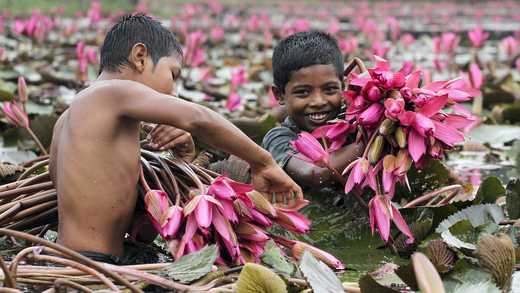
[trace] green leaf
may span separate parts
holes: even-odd
[[[309,283],[314,292],[327,293],[333,293],[344,292],[342,284],[334,273],[327,265],[322,262],[317,260],[312,254],[305,250],[300,261],[300,268],[303,274]]]
[[[512,180],[507,184],[506,191],[506,207],[509,219],[516,219],[520,218],[520,179],[514,179],[516,180]]]
[[[451,292],[456,293],[466,293],[470,292],[481,293],[500,293],[501,291],[497,288],[495,284],[489,281],[485,282],[475,283],[468,283],[457,285],[453,291]]]
[[[286,258],[282,254],[280,249],[272,239],[266,244],[264,252],[261,257],[262,262],[272,268],[276,272],[288,276],[292,276],[294,272],[294,266],[292,263],[288,262]]]
[[[400,266],[395,272],[403,282],[407,284],[410,288],[410,289],[414,291],[418,291],[419,289],[415,275],[414,269],[412,263],[409,264],[404,266]]]
[[[472,142],[487,143],[492,146],[496,146],[501,147],[504,143],[512,141],[520,137],[520,126],[504,125],[481,125],[470,132],[467,136],[469,141]]]
[[[502,184],[499,178],[492,176],[488,177],[481,183],[476,195],[475,203],[479,204],[483,203],[487,203],[494,204],[499,197],[505,196],[506,190]]]
[[[415,274],[418,285],[422,293],[441,293],[445,292],[444,286],[440,277],[434,266],[424,254],[420,253],[415,253],[412,257],[412,261]]]
[[[182,257],[164,269],[166,271],[162,274],[168,277],[184,283],[188,283],[198,279],[210,272],[215,260],[217,256],[217,249],[216,245],[211,245],[205,247],[198,251]]]
[[[451,228],[453,227],[454,233],[462,233],[469,230],[471,231],[470,226],[474,228],[481,226],[487,226],[487,224],[494,222],[496,225],[504,219],[504,215],[501,208],[495,204],[487,204],[483,205],[479,205],[471,206],[452,215],[440,223],[435,232],[439,233],[446,243],[452,247],[469,249],[470,250],[475,250],[476,248],[474,244],[463,241],[452,234]]]
[[[247,293],[287,293],[286,283],[277,275],[269,269],[261,265],[253,263],[247,263],[242,270],[236,284],[236,292]]]
[[[360,289],[362,293],[392,293],[401,292],[396,290],[395,290],[380,284],[370,275],[366,273],[359,281],[359,283]]]

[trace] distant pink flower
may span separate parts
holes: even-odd
[[[473,47],[478,48],[480,48],[487,39],[489,37],[489,33],[484,32],[480,26],[479,26],[474,29],[473,30],[468,32],[468,36]]]
[[[340,38],[339,41],[339,47],[343,54],[350,54],[356,51],[358,47],[358,41],[356,37],[354,36],[349,36],[346,38]]]
[[[25,28],[25,23],[21,20],[15,20],[12,29],[14,34],[19,35],[20,35],[24,32]]]
[[[310,22],[306,19],[296,19],[293,23],[293,27],[296,33],[297,32],[308,31],[310,28]]]
[[[205,60],[204,50],[202,49],[202,45],[206,39],[206,35],[201,31],[195,31],[187,35],[186,42],[186,51],[184,56],[186,63],[192,67],[197,67],[202,64]]]
[[[79,41],[76,45],[76,50],[75,48],[76,55],[76,59],[80,60],[81,59],[84,57],[85,51],[85,43],[83,41]]]
[[[223,8],[223,5],[217,0],[208,0],[207,3],[209,7],[214,14],[218,14],[222,12]]]
[[[232,71],[231,80],[231,84],[234,89],[236,89],[238,86],[243,84],[246,83],[246,71],[244,66],[240,66]]]
[[[210,35],[212,39],[212,40],[217,42],[223,40],[224,36],[224,29],[220,26],[216,26],[211,29]]]
[[[89,63],[93,64],[97,64],[98,61],[97,58],[96,50],[93,48],[87,48],[85,55],[86,55],[86,59],[87,59]]]
[[[514,56],[517,53],[518,49],[518,43],[514,37],[510,36],[509,36],[501,40],[501,46],[506,53],[507,56],[510,57]]]
[[[443,52],[449,54],[453,54],[458,46],[460,39],[455,33],[451,32],[445,32],[439,37],[435,37],[432,39],[434,44],[434,50],[436,54],[442,53]]]
[[[241,98],[239,94],[237,92],[233,91],[228,97],[226,104],[226,109],[228,109],[228,111],[233,111],[240,107],[241,103]]]
[[[400,39],[400,43],[404,45],[406,47],[408,47],[415,42],[415,38],[410,33],[406,33],[402,35]]]
[[[102,18],[101,5],[102,4],[98,1],[95,0],[91,2],[91,5],[89,10],[87,14],[89,19],[91,23],[98,23]]]
[[[28,101],[27,87],[25,79],[21,74],[18,78],[17,89],[18,87],[18,100],[22,103],[24,103]]]
[[[253,14],[249,16],[247,23],[247,29],[251,31],[255,31],[259,29],[260,25],[260,20],[257,14]]]
[[[397,40],[399,36],[401,31],[399,22],[396,18],[392,17],[388,17],[386,21],[390,34],[391,39],[392,41],[396,41]]]
[[[471,63],[470,65],[468,74],[472,87],[476,89],[480,89],[483,83],[484,79],[484,77],[479,67],[476,63]]]
[[[328,26],[327,31],[328,33],[334,35],[340,31],[340,24],[336,17],[333,17]]]
[[[398,229],[409,238],[406,241],[407,244],[412,244],[414,240],[414,237],[405,221],[402,217],[399,211],[386,196],[376,195],[371,200],[369,203],[369,215],[372,233],[374,233],[375,227],[377,226],[379,234],[384,241],[388,242],[390,234],[390,220],[392,220]]]
[[[329,162],[329,153],[325,150],[314,136],[307,132],[300,132],[296,140],[292,141],[291,144],[295,150],[299,152],[303,156],[299,158],[309,161],[318,166],[322,167],[326,167]]]
[[[373,55],[382,56],[384,57],[388,52],[390,50],[389,46],[379,41],[374,41],[373,45],[372,43],[371,51]]]

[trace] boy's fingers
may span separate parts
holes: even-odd
[[[148,123],[143,123],[142,126],[143,130],[147,132],[149,132],[153,131],[154,127],[154,126]]]
[[[177,138],[183,135],[185,132],[179,129],[170,129],[166,128],[160,130],[155,134],[152,137],[153,142],[160,146],[164,145],[169,142],[171,142]]]
[[[179,136],[175,138],[171,139],[162,139],[160,144],[159,142],[159,148],[162,149],[171,149],[178,145],[182,145],[183,144],[188,143],[191,136],[189,133],[184,133]]]

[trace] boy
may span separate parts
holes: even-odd
[[[278,102],[286,107],[288,116],[280,127],[274,128],[267,133],[263,140],[262,146],[270,152],[281,167],[297,182],[308,187],[321,187],[329,185],[335,180],[330,170],[316,166],[295,156],[296,152],[289,143],[296,139],[300,131],[310,132],[336,118],[341,108],[343,99],[342,94],[344,87],[343,78],[344,66],[343,57],[335,39],[326,33],[316,31],[295,33],[280,42],[274,50],[272,59],[274,84],[271,88]],[[349,144],[331,154],[330,159],[331,166],[340,172],[351,162],[362,154],[364,146],[360,144]]]
[[[208,144],[242,158],[250,164],[253,178],[252,183],[257,190],[276,194],[283,198],[289,193],[303,198],[301,190],[276,164],[268,152],[257,145],[224,118],[207,108],[173,97],[176,82],[180,75],[182,59],[182,50],[173,33],[165,28],[158,22],[142,14],[125,16],[110,29],[101,48],[101,73],[96,81],[78,94],[67,111],[62,114],[55,127],[51,149],[50,172],[58,193],[59,225],[59,243],[90,256],[107,259],[123,256],[123,238],[130,225],[137,198],[136,188],[139,171],[139,125],[141,121],[171,125],[195,135]]]

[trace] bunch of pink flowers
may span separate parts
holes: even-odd
[[[216,261],[221,264],[242,264],[246,262],[258,262],[266,244],[273,237],[265,230],[275,223],[285,229],[298,234],[307,233],[310,227],[310,221],[297,211],[309,203],[303,199],[291,208],[286,208],[273,205],[260,193],[254,190],[251,185],[236,182],[224,176],[216,177],[209,186],[204,186],[200,189],[192,190],[188,199],[182,199],[179,195],[173,203],[165,191],[150,189],[142,173],[141,182],[146,192],[144,200],[148,216],[156,230],[167,242],[171,253],[175,259],[203,248],[207,244],[216,244],[219,248],[219,255]],[[343,266],[340,262],[336,260],[338,265]]]
[[[376,64],[375,68],[368,69],[368,74],[353,77],[347,90],[344,94],[348,106],[344,118],[314,130],[312,134],[302,132],[292,145],[306,158],[318,165],[328,167],[329,153],[339,149],[346,141],[348,135],[355,133],[358,140],[365,139],[366,148],[363,154],[343,170],[343,175],[348,176],[345,185],[345,193],[351,192],[359,196],[366,188],[373,191],[374,195],[368,204],[371,227],[373,233],[376,226],[382,239],[388,242],[390,235],[390,219],[394,222],[399,230],[408,236],[408,243],[413,243],[413,236],[411,232],[396,206],[391,201],[395,192],[396,182],[409,187],[407,173],[413,162],[417,168],[421,168],[428,159],[441,159],[446,150],[451,148],[457,143],[464,141],[464,129],[474,123],[474,118],[457,103],[468,101],[478,92],[465,79],[459,78],[453,80],[433,82],[420,87],[421,70],[413,71],[413,64],[407,63],[398,71],[391,71],[389,62],[375,55]],[[322,139],[327,147],[323,148],[317,139]]]

